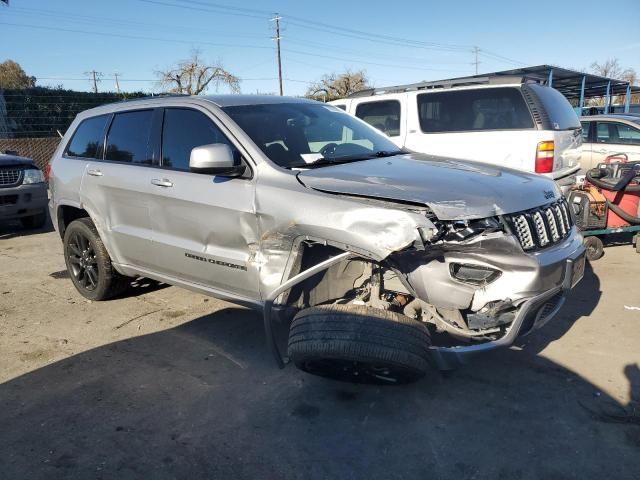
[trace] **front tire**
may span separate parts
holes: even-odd
[[[429,355],[430,339],[429,332],[423,324],[399,313],[358,305],[323,305],[303,310],[296,315],[290,329],[288,348],[289,357],[299,369],[312,374],[350,382],[394,385],[414,382],[425,375],[429,368]]]
[[[112,264],[110,258],[93,222],[88,218],[80,218],[70,223],[66,229],[63,242],[65,263],[71,279],[78,292],[87,299],[97,301],[109,299],[123,292],[129,283],[127,278],[117,273]]]

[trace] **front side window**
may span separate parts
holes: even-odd
[[[100,144],[101,144],[105,127],[109,118],[108,114],[96,117],[89,118],[81,122],[74,134],[66,150],[66,155],[73,157],[88,158],[95,158]]]
[[[398,147],[382,134],[360,120],[331,105],[300,102],[234,106],[222,108],[267,156],[271,161],[284,168],[303,167],[313,164],[318,166],[330,163],[361,160],[399,152]]]
[[[421,94],[417,96],[419,119],[422,131],[426,133],[458,132],[469,131],[498,130],[527,129],[534,128],[533,121],[520,91],[516,88],[483,88],[470,90],[459,90]]]
[[[174,169],[188,171],[191,152],[194,147],[217,143],[221,143],[229,145],[236,156],[239,160],[239,152],[214,123],[204,114],[196,110],[180,108],[167,108],[164,113],[162,141],[162,165]]]
[[[125,112],[115,114],[107,138],[107,145],[105,155],[106,160],[131,163],[148,164],[152,164],[152,150],[151,135],[153,110],[140,110],[142,111]]]
[[[610,123],[602,122],[597,122],[597,143],[613,143],[610,133]]]
[[[393,100],[388,101],[379,101],[360,103],[356,109],[356,116],[391,137],[400,136],[400,119],[401,111],[400,102]]]

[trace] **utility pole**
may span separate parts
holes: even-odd
[[[481,62],[479,60],[478,55],[480,51],[480,48],[476,46],[474,46],[472,52],[475,56],[475,59],[473,63],[475,66],[475,73],[477,76],[478,72],[478,67]]]
[[[98,93],[97,86],[97,84],[100,80],[100,78],[103,74],[94,70],[87,72],[85,72],[85,75],[91,76],[92,80],[93,91],[94,93]]]
[[[121,93],[120,88],[118,77],[121,75],[118,73],[114,73],[115,83],[116,90],[119,95]]]
[[[280,23],[281,17],[276,13],[274,18],[271,20],[276,22],[275,23],[276,34],[275,38],[277,46],[277,54],[278,70],[279,88],[279,92],[280,96],[283,96],[282,66],[281,61],[281,46],[280,42],[281,38],[280,33]]]

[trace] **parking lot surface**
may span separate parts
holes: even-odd
[[[9,226],[0,228],[0,477],[9,479],[96,478],[213,478],[482,479],[640,478],[640,258],[629,245],[608,247],[605,257],[588,267],[584,279],[554,322],[523,340],[517,347],[489,353],[446,375],[435,371],[416,384],[397,388],[344,384],[303,374],[291,366],[279,371],[265,346],[261,318],[249,310],[173,287],[140,281],[126,297],[106,302],[87,302],[75,291],[65,272],[60,240],[55,232],[22,232]]]

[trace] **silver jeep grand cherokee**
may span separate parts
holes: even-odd
[[[123,291],[131,277],[142,276],[207,294],[263,311],[267,341],[281,367],[285,358],[274,321],[283,324],[289,332],[287,357],[306,372],[357,382],[403,383],[420,378],[432,360],[445,369],[468,354],[508,344],[551,319],[561,306],[567,293],[582,277],[584,268],[583,246],[567,205],[552,180],[509,169],[403,152],[375,129],[335,107],[306,100],[282,97],[235,96],[179,96],[144,99],[103,106],[79,114],[52,158],[50,213],[63,241],[66,264],[76,289],[87,298],[102,301]]]

